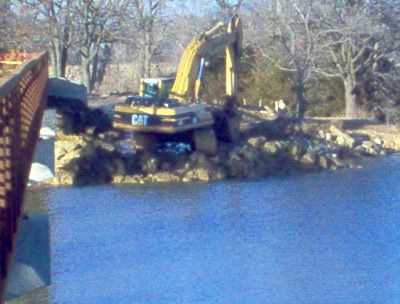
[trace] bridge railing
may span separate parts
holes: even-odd
[[[3,303],[6,290],[6,283],[22,210],[24,195],[28,179],[35,146],[38,139],[43,112],[46,104],[47,94],[48,66],[48,55],[45,53],[23,65],[10,75],[0,84],[0,303]]]

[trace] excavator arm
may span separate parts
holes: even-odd
[[[198,100],[201,83],[204,71],[205,59],[210,58],[222,53],[225,48],[226,64],[226,96],[235,96],[237,88],[237,61],[240,54],[242,38],[242,28],[239,16],[232,16],[224,22],[219,22],[211,29],[205,32],[199,37],[194,39],[189,43],[182,56],[173,86],[168,98],[176,99],[182,102],[188,102]]]

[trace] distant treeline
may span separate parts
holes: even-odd
[[[371,1],[353,0],[325,1],[297,0],[118,0],[23,0],[17,1],[5,0],[0,2],[0,50],[5,51],[32,51],[49,50],[54,76],[68,77],[67,65],[79,65],[79,75],[74,75],[85,84],[90,92],[133,89],[136,81],[142,77],[156,76],[173,72],[177,68],[181,54],[189,41],[216,22],[232,14],[241,14],[244,26],[244,46],[240,74],[240,97],[250,103],[258,104],[260,100],[266,104],[282,99],[301,117],[305,115],[345,115],[349,117],[364,115],[396,120],[400,103],[400,21],[400,2],[396,0],[377,0]],[[203,99],[217,99],[224,95],[223,60],[217,60],[208,69],[203,88]]]

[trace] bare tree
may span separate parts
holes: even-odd
[[[136,31],[136,36],[139,49],[140,59],[139,57],[140,65],[140,77],[149,77],[151,74],[151,66],[157,46],[155,38],[156,32],[155,34],[156,28],[162,31],[156,24],[161,16],[164,7],[168,0],[134,0],[133,3],[135,8],[133,18],[133,24]]]
[[[128,1],[122,1],[102,0],[98,1],[90,0],[79,0],[75,2],[73,10],[78,34],[78,44],[82,62],[81,67],[84,83],[90,93],[93,89],[96,81],[99,51],[110,43],[116,41],[117,32],[121,29],[122,17],[127,8]]]
[[[68,51],[72,44],[72,36],[74,31],[72,19],[72,5],[74,1],[70,0],[55,0],[51,1],[47,0],[24,0],[21,2],[29,7],[32,11],[37,22],[40,23],[40,27],[46,34],[48,42],[52,66],[52,70],[55,77],[65,77],[65,73],[68,56]]]
[[[381,72],[377,68],[380,64],[393,49],[385,40],[387,30],[383,24],[379,19],[379,12],[371,3],[362,1],[339,1],[333,2],[327,1],[318,5],[318,25],[322,30],[318,38],[318,42],[321,46],[318,58],[317,67],[317,72],[327,77],[339,77],[343,82],[346,105],[346,117],[352,118],[357,116],[358,112],[357,101],[362,76],[368,72],[376,74]]]
[[[305,93],[307,85],[313,73],[313,65],[315,46],[314,38],[315,32],[311,21],[313,5],[312,1],[300,1],[278,0],[274,1],[262,0],[253,2],[253,5],[248,6],[256,18],[254,18],[251,27],[252,34],[251,38],[259,53],[273,63],[276,67],[290,75],[294,83],[293,88],[296,98],[296,114],[298,118],[303,118],[306,110],[306,100]]]
[[[35,17],[30,10],[23,10],[19,2],[10,0],[2,0],[0,3],[0,48],[3,51],[9,51],[30,52],[40,50],[45,45],[43,35],[38,35],[39,29],[35,21]]]

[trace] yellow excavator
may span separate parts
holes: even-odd
[[[217,138],[230,141],[236,140],[238,133],[238,119],[234,112],[237,98],[237,85],[238,63],[241,54],[242,34],[241,19],[237,15],[228,18],[223,22],[218,22],[214,27],[195,38],[189,43],[184,52],[180,62],[176,77],[163,77],[142,79],[140,83],[139,96],[131,96],[126,99],[125,103],[114,107],[113,124],[115,128],[134,132],[136,145],[145,149],[153,149],[157,143],[168,141],[189,141],[196,150],[212,154],[217,151]],[[226,101],[223,107],[219,109],[211,108],[198,100],[206,63],[225,51],[226,79]]]

